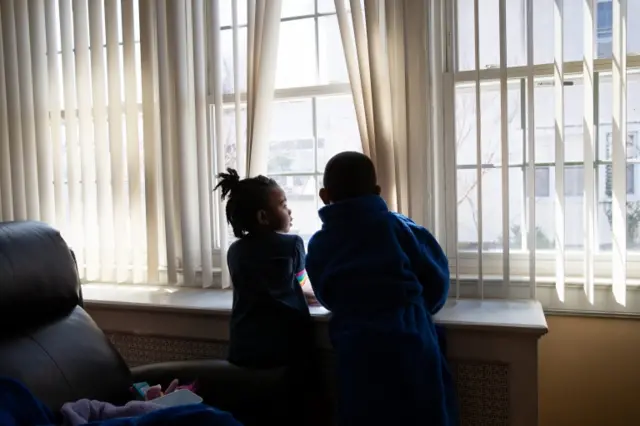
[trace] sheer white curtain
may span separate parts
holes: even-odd
[[[227,229],[223,210],[216,212],[213,190],[213,175],[224,167],[224,145],[222,137],[222,95],[220,72],[219,24],[210,28],[218,17],[218,0],[32,0],[0,0],[0,220],[43,220],[60,229],[76,254],[82,279],[89,281],[133,283],[168,283],[209,287],[222,285],[216,277],[214,229]],[[247,84],[251,135],[246,155],[238,155],[238,164],[260,172],[259,159],[266,158],[265,144],[268,133],[269,105],[273,91],[281,1],[249,1],[249,47],[251,84]],[[221,264],[225,265],[226,232],[220,232]],[[209,95],[213,95],[215,115],[209,116]]]
[[[259,1],[247,0],[247,91],[245,95],[238,90],[234,90],[233,110],[235,126],[235,167],[241,176],[263,174],[267,172],[269,134],[271,122],[271,111],[274,92],[282,0]],[[216,149],[216,172],[224,171],[226,164],[225,128],[222,73],[221,25],[218,14],[209,14],[211,37],[211,68],[213,104],[213,124]],[[228,227],[225,214],[225,202],[217,201],[217,224],[222,274],[222,287],[227,289],[231,285],[226,263],[226,254],[229,243]],[[239,68],[240,39],[239,30],[238,2],[243,0],[232,0],[232,30],[234,63],[233,88],[241,88]],[[219,0],[212,0],[210,10],[217,11],[219,6]],[[240,132],[246,127],[246,145]],[[243,99],[246,103],[246,116],[243,112]]]
[[[268,142],[272,104],[275,82],[281,9],[282,0],[261,1],[257,0],[248,0],[248,51],[247,118],[247,146],[246,165],[249,175],[267,174]]]
[[[374,162],[377,168],[383,196],[391,208],[412,216],[421,221],[429,217],[427,204],[421,194],[428,193],[428,183],[431,179],[425,169],[426,156],[431,142],[429,80],[432,73],[427,22],[429,2],[406,0],[364,0],[364,11],[360,0],[350,0],[351,14],[348,13],[343,0],[334,0],[356,109],[363,150]],[[413,181],[421,187],[413,191],[410,185]]]

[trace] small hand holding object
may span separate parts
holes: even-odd
[[[161,385],[155,385],[148,388],[145,393],[145,400],[150,401],[158,398],[175,391],[179,383],[178,379],[174,379],[167,388],[164,393],[162,390]]]

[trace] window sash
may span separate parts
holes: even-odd
[[[640,253],[626,250],[622,253],[598,252],[594,250],[594,235],[584,237],[592,243],[584,250],[576,251],[567,248],[564,252],[556,250],[536,250],[531,237],[534,228],[529,218],[526,249],[491,252],[478,250],[464,251],[457,248],[457,209],[455,195],[444,197],[448,211],[455,211],[454,219],[447,222],[446,250],[450,258],[452,275],[479,280],[490,277],[504,287],[505,283],[509,286],[509,278],[534,276],[550,281],[560,281],[559,293],[564,291],[564,280],[579,280],[585,287],[589,300],[593,302],[593,280],[601,284],[614,283],[617,300],[624,300],[622,289],[640,279]],[[532,51],[533,38],[532,27],[532,0],[526,0],[527,10],[527,65],[506,67],[504,61],[496,68],[479,69],[477,56],[475,69],[460,71],[453,67],[443,73],[443,81],[447,84],[445,88],[445,98],[458,88],[468,86],[470,91],[482,89],[505,92],[505,80],[523,79],[532,86],[534,80],[556,80],[556,86],[561,87],[564,80],[576,77],[591,77],[591,83],[595,74],[611,75],[616,85],[616,99],[621,105],[626,99],[626,73],[640,70],[640,55],[629,55],[626,51],[626,34],[622,29],[622,21],[626,19],[626,0],[620,0],[612,7],[613,23],[608,30],[613,46],[613,58],[596,59],[598,42],[602,41],[602,26],[591,21],[596,14],[586,8],[583,18],[585,22],[584,39],[585,53],[582,61],[564,61],[562,37],[556,37],[555,63],[533,64]],[[522,211],[532,217],[535,213],[534,203],[538,193],[535,182],[539,176],[540,164],[536,162],[526,162],[520,165],[509,164],[509,167],[521,167],[531,183],[525,190],[525,197],[534,202]],[[614,167],[611,162],[599,161],[597,157],[587,155],[595,135],[585,136],[585,159],[575,165],[594,164],[583,170],[594,170],[585,175],[585,185],[595,182],[595,170],[601,163]],[[444,41],[446,56],[456,58],[456,13],[444,16],[445,34],[453,38],[453,42]],[[593,95],[593,84],[585,86],[584,93],[591,96],[585,108],[586,126],[598,126],[588,115],[598,101]],[[565,163],[562,159],[563,135],[557,136],[556,158],[560,160],[556,172],[556,180],[563,180]],[[629,172],[625,164],[615,165],[624,172],[621,178],[619,169],[617,181],[618,196],[628,193],[627,183]],[[562,0],[558,0],[559,9],[556,13],[556,31],[563,28]],[[445,167],[456,171],[461,169],[454,155],[448,157]],[[450,111],[445,120],[445,129],[455,128],[454,115]],[[455,175],[448,174],[444,182],[452,182],[448,186],[454,194],[457,180]],[[481,163],[479,158],[476,163],[463,166],[474,170],[494,166]],[[533,87],[528,88],[525,101],[532,107]],[[563,90],[556,90],[558,105],[563,106]],[[621,273],[612,271],[613,263],[623,267]],[[566,191],[561,183],[550,193]],[[623,110],[613,114],[617,118],[627,118]],[[501,25],[501,46],[505,37],[505,27]],[[593,0],[590,7],[603,8],[600,4]],[[535,130],[533,122],[529,122],[523,132],[529,128]],[[612,64],[622,62],[624,66],[617,68]],[[450,136],[444,140],[450,145],[453,138]],[[499,4],[499,11],[504,14],[504,6]],[[475,15],[476,28],[478,22],[476,6]],[[529,133],[526,137],[532,140],[535,136]],[[622,285],[615,283],[616,279],[622,281]],[[619,220],[617,233],[621,232]],[[476,56],[479,42],[476,40]],[[533,150],[527,153],[533,158]],[[560,216],[562,223],[566,218]],[[591,262],[592,270],[587,267]],[[627,161],[630,165],[636,161]]]

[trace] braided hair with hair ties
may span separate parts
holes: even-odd
[[[261,175],[250,178],[241,179],[236,170],[228,168],[226,173],[221,173],[217,176],[219,181],[214,190],[220,189],[222,201],[227,199],[226,211],[227,221],[232,227],[234,237],[241,238],[257,230],[260,226],[258,222],[257,215],[258,211],[267,208],[269,194],[269,190],[278,186],[275,180]]]

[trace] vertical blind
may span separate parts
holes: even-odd
[[[0,220],[41,220],[59,228],[76,255],[82,279],[87,281],[228,286],[230,280],[224,270],[227,230],[223,204],[213,194],[213,176],[225,167],[221,65],[219,0],[0,0]],[[257,173],[266,162],[264,145],[269,132],[269,106],[273,93],[281,0],[267,2],[248,0],[247,19],[250,38],[247,49],[251,82],[247,94],[251,134],[234,159],[239,170]],[[238,67],[239,46],[238,0],[232,0],[234,61],[234,87],[240,87]],[[235,129],[241,129],[240,93],[235,93]],[[237,134],[236,143],[241,144],[245,137]]]
[[[594,304],[596,283],[610,284],[614,301],[623,307],[626,303],[627,283],[640,277],[627,263],[638,256],[628,247],[627,198],[629,187],[627,166],[634,163],[628,152],[628,79],[640,64],[638,57],[628,52],[627,32],[629,19],[628,0],[612,0],[611,57],[598,56],[598,14],[601,9],[597,0],[556,0],[544,2],[552,15],[553,48],[551,61],[539,60],[538,33],[534,34],[535,20],[540,19],[542,4],[534,5],[534,0],[506,1],[458,0],[447,5],[444,14],[448,31],[456,35],[446,59],[444,101],[448,178],[458,180],[447,206],[453,211],[447,225],[450,238],[446,241],[457,283],[456,296],[497,297],[536,297],[537,284],[546,283],[555,287],[555,297],[564,303],[566,289],[579,283],[588,302]],[[536,177],[543,166],[553,168],[551,193],[553,214],[553,233],[549,238],[552,247],[539,247],[540,221],[536,217],[540,191]],[[605,252],[599,245],[598,223],[600,166],[606,163],[612,177],[610,201],[611,249]],[[542,125],[538,120],[542,87],[549,87],[553,114],[551,164],[538,160]],[[582,227],[578,232],[564,229],[573,219],[568,212],[567,195],[575,183],[567,180],[577,154],[584,170],[577,188],[581,201]],[[499,39],[491,42],[499,48],[495,65],[481,63],[481,55],[489,50],[487,34],[481,21],[482,10],[489,3],[496,7]],[[580,78],[582,116],[578,131],[581,139],[577,153],[569,152],[570,138],[574,137],[566,116],[576,103],[567,97],[575,94],[567,89],[575,84],[576,78]],[[475,204],[469,209],[476,222],[472,244],[462,245],[460,232],[465,226],[460,199],[462,195],[473,198]],[[513,35],[514,7],[522,3],[523,42],[521,62],[512,58],[518,41]],[[598,143],[603,144],[601,122],[611,121],[611,155],[609,159],[599,160]],[[522,205],[516,244],[512,241],[514,208],[513,194],[519,191]],[[597,80],[611,78],[611,105],[603,108],[598,94],[604,92]],[[522,138],[522,164],[514,165],[513,140]],[[458,99],[462,90],[470,101],[466,108],[447,104],[447,97]],[[489,139],[497,139],[497,161],[487,159],[486,148]],[[502,235],[492,247],[485,230],[498,228]],[[520,114],[516,136],[510,120],[514,103]],[[577,232],[581,247],[569,246],[565,236],[570,232]],[[500,211],[501,224],[488,223],[487,211]],[[577,43],[582,51],[580,57],[567,57],[567,46],[574,47]],[[497,105],[489,104],[485,94],[495,86]],[[499,117],[499,125],[493,126],[487,118],[493,110]],[[496,195],[490,192],[499,192],[500,210],[489,205]],[[499,184],[487,182],[494,170],[500,175]],[[471,142],[467,145],[459,143],[463,131]],[[605,119],[602,112],[610,108],[611,116]],[[571,32],[580,27],[582,33],[575,37]],[[514,179],[515,169],[522,173],[522,178]],[[473,183],[465,186],[461,176]],[[581,14],[575,15],[575,7],[581,7]],[[465,52],[469,61],[463,65]],[[471,37],[471,42],[460,37]]]

